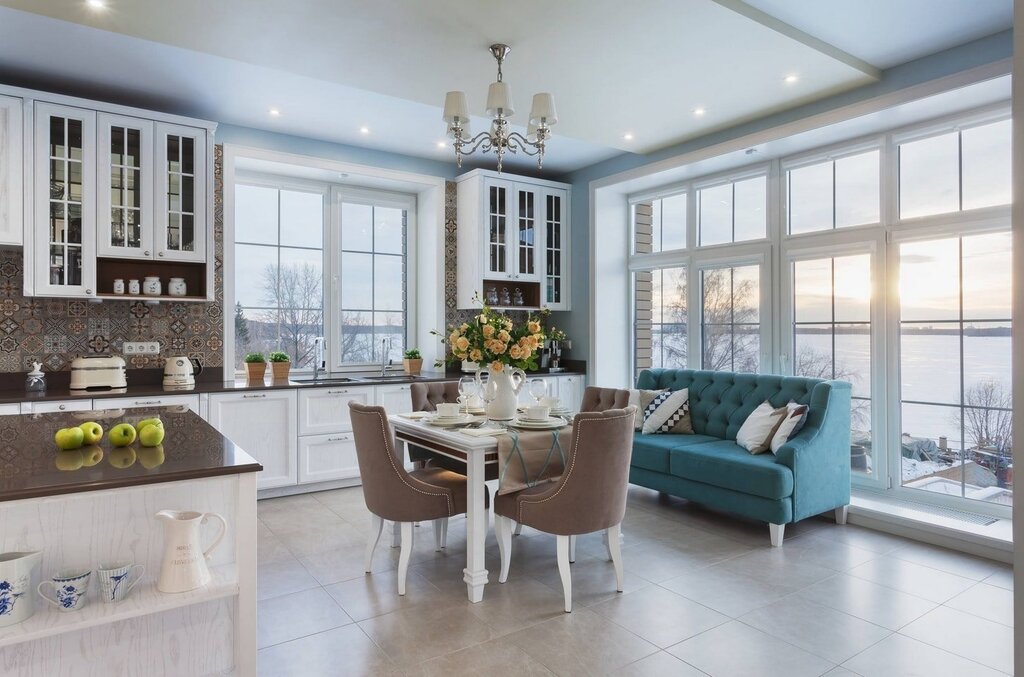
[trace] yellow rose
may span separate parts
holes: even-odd
[[[481,313],[478,317],[479,323],[482,324],[486,325],[488,321],[486,315],[482,314]]]
[[[504,343],[508,343],[511,337],[508,331],[503,330],[498,333],[498,339]]]
[[[467,323],[463,323],[460,327],[460,332],[464,334],[469,330],[469,326]]]
[[[495,332],[495,328],[491,325],[485,325],[483,328],[483,333],[484,337],[489,339],[492,338]]]
[[[544,337],[543,338],[543,334],[537,333],[535,333],[532,338],[539,344],[543,341]]]
[[[455,342],[459,339],[460,335],[458,331],[454,331],[449,335],[448,339],[450,344],[455,344]]]
[[[528,330],[531,334],[535,334],[540,332],[540,323],[536,321],[530,321],[527,326]]]
[[[494,348],[492,350],[493,353],[500,355],[506,353],[507,346],[503,343],[499,342],[495,342]]]
[[[465,352],[469,346],[469,340],[465,336],[461,336],[456,339],[455,346],[458,350]]]
[[[482,360],[482,352],[478,349],[473,349],[470,353],[470,361],[478,362]]]
[[[513,359],[517,360],[522,359],[523,355],[522,352],[522,348],[518,345],[512,345],[509,350],[509,354]]]
[[[499,361],[495,360],[490,364],[490,368],[492,372],[498,373],[503,371],[503,364]]]

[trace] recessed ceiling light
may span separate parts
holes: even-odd
[[[784,79],[785,84],[793,84],[799,81],[799,77],[794,74],[789,74]]]
[[[360,134],[367,135],[370,133],[370,129],[364,126],[359,129]]]
[[[93,9],[104,9],[106,6],[106,0],[86,0],[86,4]]]
[[[627,133],[623,134],[623,139],[627,141],[629,141],[633,140],[634,136],[632,133]]]
[[[693,115],[697,117],[703,116],[706,112],[704,108],[700,107],[693,109]]]
[[[438,141],[436,144],[437,148],[441,149],[445,148],[447,144],[443,141]]]
[[[279,110],[275,108],[272,108],[268,110],[269,115],[276,117],[280,116],[281,114]]]

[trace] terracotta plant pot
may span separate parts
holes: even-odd
[[[266,370],[266,363],[262,362],[257,363],[246,363],[247,379],[249,383],[263,382]]]
[[[406,358],[402,360],[405,373],[409,375],[420,375],[423,361],[422,358],[416,359],[408,359]]]
[[[290,361],[286,362],[271,362],[272,374],[273,381],[287,381],[290,373]]]

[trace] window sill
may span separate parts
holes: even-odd
[[[1008,519],[998,519],[992,524],[985,526],[929,512],[918,504],[882,496],[869,492],[855,490],[850,504],[849,522],[862,526],[1004,562],[1013,563],[1012,521]]]

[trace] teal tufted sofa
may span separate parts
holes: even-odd
[[[835,509],[838,523],[845,523],[851,483],[850,460],[851,387],[849,383],[797,377],[674,369],[653,369],[641,371],[636,387],[647,390],[688,388],[694,435],[634,435],[629,482],[769,523],[772,546],[781,546],[785,524]],[[808,419],[797,435],[775,453],[753,455],[735,443],[736,434],[748,415],[766,399],[779,408],[791,401],[809,405]]]

